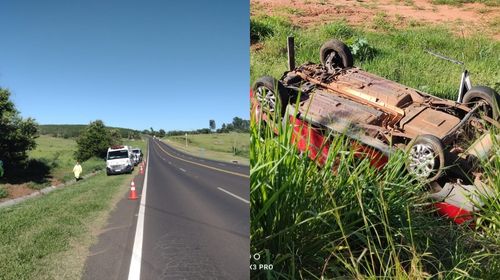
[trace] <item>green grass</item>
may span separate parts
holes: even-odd
[[[38,198],[32,199],[12,207],[0,209],[0,273],[0,279],[79,279],[87,251],[92,241],[91,235],[93,230],[100,228],[105,221],[105,217],[114,204],[126,190],[125,184],[130,180],[131,175],[119,176],[107,176],[103,173],[62,189],[57,190]]]
[[[32,159],[37,159],[46,163],[51,167],[50,176],[60,182],[68,181],[74,177],[72,171],[73,167],[76,162],[74,159],[74,151],[78,148],[75,140],[70,138],[66,139],[53,137],[45,135],[41,135],[37,140],[37,148],[29,152],[29,157]],[[92,158],[82,163],[83,175],[87,174],[91,172],[105,168],[105,164],[104,160],[96,158]]]
[[[251,83],[255,82],[260,76],[269,75],[279,78],[287,70],[286,37],[291,35],[295,36],[296,52],[296,64],[299,65],[308,61],[319,63],[319,49],[324,42],[332,38],[341,39],[349,45],[363,38],[376,50],[376,55],[370,59],[355,57],[355,65],[360,67],[367,71],[414,88],[442,97],[456,99],[462,67],[427,54],[424,50],[428,49],[465,62],[473,83],[492,87],[500,92],[500,42],[492,40],[479,36],[463,38],[455,36],[444,27],[436,26],[421,26],[409,27],[403,30],[392,27],[382,14],[377,18],[381,28],[381,32],[375,32],[351,27],[345,22],[335,22],[320,26],[304,29],[300,29],[293,26],[283,18],[275,17],[258,17],[252,18],[252,23],[257,23],[269,29],[269,35],[261,39],[262,46],[259,50],[251,52],[250,69]]]
[[[466,3],[480,3],[484,4],[488,6],[500,6],[500,1],[498,0],[434,0],[430,1],[434,4],[438,4],[443,5],[443,4],[457,6],[461,6]]]
[[[197,156],[219,160],[229,161],[233,160],[237,160],[241,163],[248,163],[249,143],[249,133],[213,133],[211,134],[192,134],[188,135],[188,148],[185,147],[185,136],[174,136],[166,137],[165,140],[177,148],[185,151]],[[234,151],[234,147],[236,147],[236,155]]]
[[[500,149],[496,149],[496,157],[483,165],[488,184],[495,194],[485,199],[474,231],[466,225],[460,226],[435,214],[430,202],[424,199],[427,189],[406,175],[401,154],[395,155],[381,171],[373,169],[367,161],[354,158],[348,142],[344,137],[333,137],[328,163],[322,169],[305,155],[301,155],[290,141],[292,132],[289,126],[278,125],[279,133],[275,137],[269,127],[252,122],[250,158],[251,172],[251,211],[251,253],[261,253],[261,260],[250,262],[275,265],[272,271],[252,271],[252,279],[334,279],[341,276],[351,279],[495,279],[500,272],[500,183],[498,173],[500,169]],[[402,30],[396,28],[376,33],[351,27],[341,21],[308,29],[297,29],[279,18],[253,18],[271,29],[270,35],[261,40],[262,48],[251,52],[251,83],[264,74],[279,78],[286,69],[286,35],[296,36],[297,65],[308,61],[319,62],[318,52],[322,43],[331,38],[343,39],[350,45],[359,44],[364,37],[373,51],[365,58],[356,60],[355,64],[368,71],[439,96],[455,99],[461,68],[422,52],[427,48],[464,61],[471,72],[473,83],[492,86],[498,91],[500,86],[499,43],[483,37],[457,38],[443,27],[420,26]]]
[[[301,155],[291,141],[291,128],[287,124],[284,129],[280,125],[278,135],[274,136],[269,126],[252,123],[251,138],[252,148],[250,153],[251,171],[250,185],[251,197],[251,254],[261,254],[261,261],[251,260],[257,264],[274,264],[273,271],[252,271],[252,279],[334,279],[341,276],[350,279],[493,279],[500,270],[500,244],[498,240],[498,229],[491,225],[491,219],[498,225],[498,196],[494,197],[483,207],[484,223],[476,233],[465,226],[457,226],[450,221],[434,214],[429,202],[424,199],[427,189],[403,172],[404,166],[403,153],[396,154],[382,170],[377,170],[370,166],[368,159],[356,159],[346,138],[341,136],[333,137],[327,163],[322,169],[305,155]],[[495,169],[499,167],[499,157],[487,173],[491,187],[500,195]]]

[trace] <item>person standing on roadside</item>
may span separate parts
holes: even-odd
[[[73,171],[76,181],[80,180],[81,179],[80,176],[82,172],[82,168],[79,162],[77,160],[75,167],[74,165]]]

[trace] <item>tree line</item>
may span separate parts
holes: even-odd
[[[250,126],[250,120],[246,120],[238,117],[234,117],[231,123],[223,123],[219,129],[216,129],[216,124],[215,120],[209,120],[209,127],[193,130],[173,130],[166,132],[162,129],[155,131],[152,127],[148,130],[143,130],[142,133],[157,137],[174,136],[189,134],[203,134],[218,133],[241,132],[249,132]]]
[[[86,129],[87,125],[73,125],[57,124],[55,125],[39,125],[39,133],[42,135],[49,135],[53,137],[68,138],[76,138]],[[117,130],[122,138],[133,139],[140,139],[141,136],[139,131],[126,128],[106,127],[106,129],[111,130]]]

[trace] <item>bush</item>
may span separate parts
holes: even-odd
[[[94,157],[104,158],[106,155],[107,149],[112,145],[114,141],[109,131],[105,127],[104,123],[100,119],[90,123],[77,140],[78,149],[75,153],[75,158],[80,161],[84,161]]]
[[[0,187],[0,198],[4,198],[8,196],[8,191],[2,187]]]

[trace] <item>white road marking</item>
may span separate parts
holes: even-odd
[[[146,167],[145,176],[140,203],[137,222],[135,235],[133,248],[130,265],[128,277],[129,280],[139,280],[141,272],[142,250],[143,241],[144,225],[144,220],[146,200],[148,174],[149,164]],[[148,144],[148,155],[150,155],[150,148]]]
[[[186,172],[186,170],[182,168],[179,168],[181,171]]]
[[[244,199],[239,196],[236,195],[220,187],[217,187],[219,190],[224,192],[248,204],[249,204],[249,201]]]

